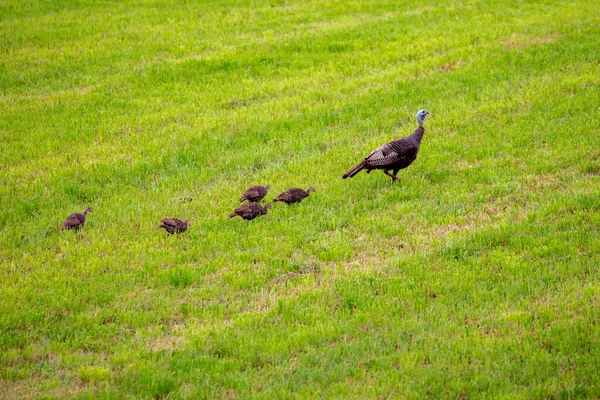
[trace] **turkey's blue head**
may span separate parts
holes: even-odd
[[[420,125],[422,125],[425,118],[429,113],[429,112],[425,110],[421,110],[417,112],[416,117],[417,120]]]

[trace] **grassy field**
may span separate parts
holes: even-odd
[[[600,4],[596,1],[279,1],[157,1],[119,2],[4,0],[0,10],[0,398],[92,398],[600,398]],[[412,132],[417,126],[414,116],[418,109],[430,110],[420,155],[395,184],[380,171],[343,181],[340,176],[377,146]],[[250,222],[227,218],[245,187],[270,183],[269,201],[286,188],[314,186],[317,191],[297,206],[276,203],[267,215]],[[157,227],[166,215],[191,220],[189,232],[169,237]],[[94,207],[81,232],[59,231],[65,216]]]

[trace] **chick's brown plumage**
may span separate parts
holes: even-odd
[[[272,201],[277,202],[283,202],[287,204],[299,203],[301,201],[305,198],[309,196],[310,192],[314,192],[314,188],[312,186],[305,190],[298,188],[292,188],[287,190],[283,192]]]
[[[236,208],[233,213],[228,216],[228,218],[234,218],[235,216],[239,216],[246,220],[251,220],[259,216],[266,214],[271,205],[267,203],[264,207],[257,203],[246,203]]]
[[[250,188],[245,191],[240,199],[240,202],[247,200],[250,202],[259,202],[265,197],[271,185],[267,184],[266,186],[262,186],[258,185]]]
[[[87,213],[92,211],[92,207],[87,207],[83,213],[74,213],[69,215],[64,222],[60,230],[66,230],[70,229],[77,230],[81,228],[85,224]]]
[[[189,221],[182,221],[176,218],[165,218],[161,220],[161,225],[158,227],[165,229],[165,231],[171,234],[178,233],[186,232],[189,226]]]

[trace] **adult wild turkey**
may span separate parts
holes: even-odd
[[[415,116],[420,126],[410,135],[390,142],[378,148],[372,152],[360,163],[349,170],[343,175],[343,179],[352,177],[365,168],[367,173],[375,169],[382,169],[387,176],[390,176],[394,182],[399,179],[396,175],[398,171],[407,167],[416,159],[423,136],[424,132],[423,120],[430,113],[425,110],[419,110]],[[387,171],[392,170],[392,175]]]
[[[271,185],[267,184],[266,186],[262,186],[258,185],[250,188],[245,191],[240,199],[240,202],[247,200],[250,202],[260,202],[266,195]]]
[[[309,186],[306,191],[300,188],[292,188],[285,191],[275,198],[273,201],[276,202],[280,201],[288,204],[297,203],[301,201],[305,198],[309,196],[309,193],[314,191],[314,188]]]
[[[65,230],[72,229],[77,230],[81,228],[84,224],[86,220],[87,213],[92,211],[92,207],[87,207],[83,213],[74,213],[68,216],[64,222],[62,226],[61,230]]]
[[[252,203],[247,203],[240,206],[235,209],[233,213],[228,216],[228,218],[234,218],[235,216],[239,216],[246,220],[251,220],[259,216],[266,214],[268,210],[271,206],[271,204],[266,204],[265,206],[261,206],[259,203],[255,203],[251,202]]]
[[[189,226],[189,221],[182,221],[176,218],[165,218],[161,220],[161,225],[158,227],[165,229],[165,231],[171,234],[178,233],[186,232]]]

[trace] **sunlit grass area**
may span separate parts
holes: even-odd
[[[0,398],[551,398],[600,397],[600,282],[600,5],[595,1],[366,1],[58,2],[0,1]],[[342,181],[342,174],[379,145],[414,132],[417,109],[430,111],[418,159],[393,182],[379,170]],[[315,186],[312,195],[297,205],[274,204],[267,214],[254,220],[228,219],[246,187],[271,184],[267,203],[286,188]],[[171,237],[157,227],[164,216],[191,220],[189,231]],[[93,206],[82,231],[59,231],[65,217]]]

